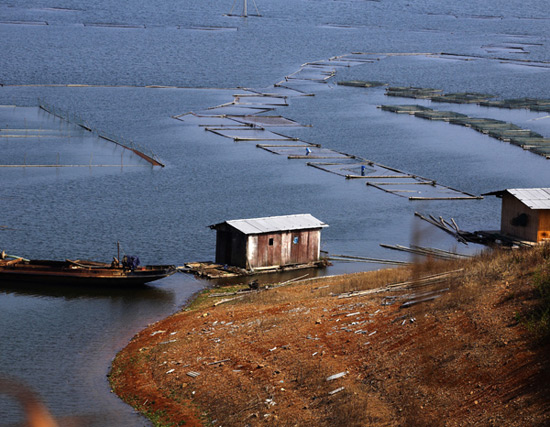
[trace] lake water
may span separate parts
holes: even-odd
[[[127,2],[64,0],[0,1],[0,37],[2,49],[0,79],[0,164],[112,164],[106,167],[0,168],[0,250],[30,258],[56,259],[83,258],[110,261],[119,240],[125,253],[138,255],[143,264],[172,263],[214,259],[215,234],[207,226],[230,219],[309,213],[330,225],[322,234],[322,249],[331,253],[406,260],[406,255],[379,247],[380,243],[408,245],[412,242],[471,254],[481,248],[463,245],[414,219],[414,211],[454,218],[466,230],[498,229],[501,203],[496,199],[415,202],[306,166],[304,160],[290,160],[255,147],[257,142],[237,142],[205,130],[197,124],[171,118],[229,102],[246,87],[272,92],[273,84],[299,70],[302,64],[355,52],[404,54],[445,52],[467,56],[461,60],[422,55],[380,55],[375,62],[342,68],[325,84],[300,83],[298,87],[316,96],[289,96],[287,105],[270,112],[312,127],[279,128],[275,131],[432,179],[474,195],[506,188],[550,186],[550,169],[547,159],[466,128],[382,111],[380,104],[422,104],[434,108],[509,121],[550,137],[549,114],[386,97],[383,88],[364,89],[336,86],[337,80],[378,80],[394,86],[432,87],[448,92],[472,91],[493,94],[501,98],[529,97],[550,98],[549,13],[541,1],[345,1],[256,1],[263,17],[227,17],[232,1],[180,2],[131,0]],[[0,372],[21,379],[38,393],[62,424],[134,426],[148,423],[110,392],[106,376],[112,358],[137,331],[179,309],[191,295],[208,284],[179,273],[138,291],[1,286],[0,291]],[[154,168],[132,155],[36,108],[40,100],[84,119],[91,127],[152,149],[167,167]],[[22,419],[13,401],[0,397],[0,425],[15,425]],[[337,263],[320,274],[332,274],[380,268],[377,264]],[[23,128],[28,138],[2,137]],[[36,137],[47,129],[53,135]]]

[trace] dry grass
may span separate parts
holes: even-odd
[[[111,381],[119,395],[131,402],[141,402],[139,410],[156,414],[156,426],[183,421],[227,426],[262,425],[292,426],[485,425],[541,425],[548,421],[550,406],[545,394],[549,391],[547,345],[536,328],[529,334],[530,324],[546,325],[544,305],[550,295],[549,248],[541,248],[484,254],[472,260],[448,262],[429,261],[412,267],[309,280],[272,290],[260,292],[214,307],[212,298],[199,298],[192,307],[140,333],[115,360]],[[346,292],[376,288],[437,273],[464,269],[451,279],[417,289],[342,299],[335,296]],[[404,309],[399,307],[411,294],[436,291],[449,288],[440,298]],[[384,295],[396,298],[394,305],[381,305]],[[341,372],[347,375],[327,382],[329,376]],[[186,374],[190,371],[201,372],[195,379]]]

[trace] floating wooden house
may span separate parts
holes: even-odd
[[[502,198],[501,229],[501,234],[513,236],[521,240],[533,242],[539,242],[550,238],[550,188],[531,188],[527,189],[509,189],[487,193],[487,195],[493,195]]]
[[[224,265],[239,267],[248,270],[253,270],[299,266],[308,267],[320,264],[320,241],[321,229],[328,226],[308,213],[307,214],[292,215],[247,219],[231,220],[209,226],[216,231],[216,263]]]

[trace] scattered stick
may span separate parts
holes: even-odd
[[[405,261],[391,260],[381,259],[366,257],[346,255],[336,255],[336,254],[329,257],[330,260],[344,261],[348,261],[350,262],[354,261],[359,262],[368,262],[386,264],[411,264]]]
[[[226,358],[228,359],[225,359],[209,363],[208,365],[214,365],[230,361],[232,359]]]
[[[247,295],[240,295],[242,296],[237,296],[232,298],[228,298],[220,300],[214,303],[214,307],[215,306],[231,301],[243,298]]]
[[[359,291],[354,291],[336,295],[339,298],[347,298],[385,292],[394,292],[414,288],[418,288],[442,282],[454,276],[463,271],[463,269],[459,269],[428,276],[413,280],[393,284],[389,284],[383,287]]]
[[[346,388],[344,387],[340,387],[336,389],[329,392],[328,395],[333,395],[342,391]]]

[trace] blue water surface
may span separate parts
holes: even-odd
[[[529,97],[550,98],[549,13],[543,1],[432,1],[286,0],[256,1],[262,17],[228,17],[233,1],[180,2],[131,0],[126,2],[66,0],[0,1],[0,35],[2,54],[0,77],[0,135],[14,128],[51,128],[65,133],[76,132],[76,126],[36,109],[42,101],[81,118],[93,128],[152,149],[166,166],[154,168],[130,153],[87,138],[58,140],[0,138],[0,163],[43,162],[110,162],[121,167],[53,168],[0,168],[0,249],[29,258],[59,259],[82,258],[110,261],[119,240],[125,253],[138,255],[144,264],[173,264],[214,259],[215,234],[207,226],[230,219],[309,213],[330,225],[322,234],[322,249],[331,253],[408,260],[407,255],[380,248],[379,243],[402,244],[414,243],[471,253],[482,248],[460,246],[453,238],[414,219],[414,211],[454,218],[464,230],[499,229],[501,203],[497,199],[413,202],[308,166],[301,160],[290,160],[255,147],[256,142],[236,142],[172,117],[230,102],[247,87],[267,91],[306,63],[357,52],[377,54],[374,62],[338,69],[327,83],[298,82],[298,87],[316,96],[290,96],[287,105],[272,112],[312,127],[280,128],[276,131],[403,170],[473,194],[508,188],[550,186],[550,170],[547,159],[466,128],[382,111],[378,105],[414,103],[475,116],[506,120],[550,137],[549,114],[386,97],[383,88],[362,89],[335,85],[338,80],[378,80],[393,86],[433,87],[448,92],[472,91],[492,94],[500,98]],[[209,284],[179,273],[138,292],[7,286],[0,288],[0,373],[12,375],[34,388],[61,423],[124,426],[147,425],[146,421],[110,392],[106,376],[112,358],[139,329],[179,309],[194,292]],[[15,401],[0,397],[0,424],[13,425],[23,419]],[[378,264],[336,264],[320,274],[333,274],[381,268]],[[29,107],[27,116],[10,106]],[[424,55],[446,52],[460,57]]]

